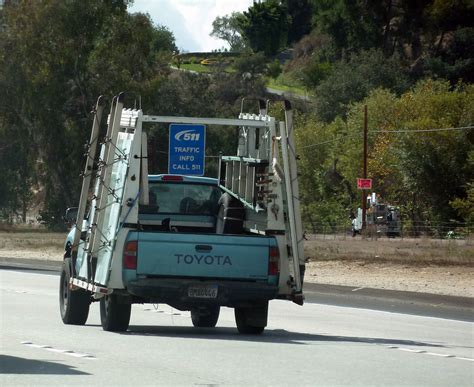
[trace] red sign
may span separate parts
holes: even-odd
[[[360,189],[372,189],[372,179],[368,179],[358,178],[357,181],[357,188]]]

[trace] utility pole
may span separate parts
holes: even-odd
[[[364,133],[363,138],[364,136],[363,143],[363,178],[367,180],[367,143],[368,121],[368,113],[367,104],[364,107]],[[362,191],[362,230],[365,231],[366,227],[366,204],[367,202],[366,197],[367,197],[365,188]]]

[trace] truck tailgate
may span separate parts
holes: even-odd
[[[209,277],[216,278],[254,280],[268,278],[268,259],[271,237],[236,236],[207,234],[195,234],[160,232],[138,232],[138,244],[137,275],[146,275],[190,277]]]

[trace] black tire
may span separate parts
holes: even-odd
[[[119,297],[113,294],[103,296],[100,301],[100,311],[101,323],[103,330],[107,331],[116,332],[123,332],[128,329],[131,313],[131,303],[121,303]]]
[[[64,259],[72,257],[71,256],[71,251],[72,247],[70,242],[67,242],[65,249],[64,255]]]
[[[260,306],[251,307],[235,308],[234,311],[237,328],[240,334],[245,334],[253,334],[251,335],[261,334],[264,330],[267,324],[268,310],[268,302]]]
[[[191,310],[191,316],[192,322],[194,327],[215,327],[217,323],[219,317],[220,311],[220,306],[212,306],[200,309],[195,309]]]
[[[64,324],[73,325],[84,325],[86,322],[88,317],[91,300],[91,293],[83,289],[71,290],[69,286],[69,282],[71,277],[71,258],[66,258],[63,262],[60,279],[59,292],[59,300],[61,317]]]
[[[216,225],[216,234],[242,234],[244,231],[243,225],[245,216],[245,209],[242,203],[237,199],[227,193],[224,193],[219,200],[218,205],[219,206],[218,211]]]

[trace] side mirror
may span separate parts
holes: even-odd
[[[75,224],[77,218],[78,208],[79,207],[69,207],[71,208],[67,208],[65,213],[64,220],[68,225],[72,225]]]

